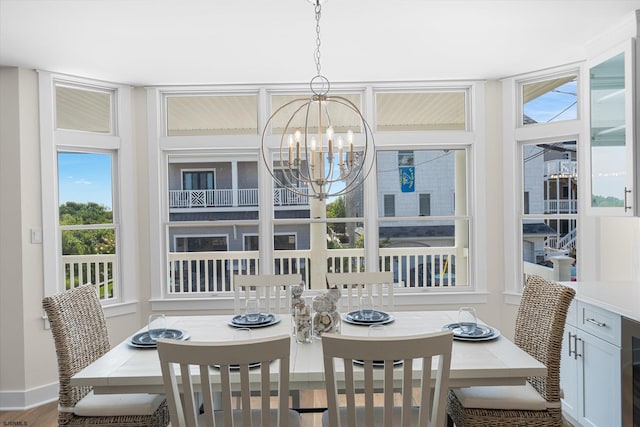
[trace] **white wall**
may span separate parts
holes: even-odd
[[[36,72],[14,68],[0,69],[0,186],[3,204],[0,215],[0,407],[23,407],[39,403],[57,389],[57,367],[50,333],[43,328],[41,302],[43,291],[42,244],[31,244],[30,229],[41,227],[41,207],[37,81]]]

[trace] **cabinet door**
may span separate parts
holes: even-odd
[[[576,337],[576,327],[566,324],[562,346],[560,373],[560,385],[563,393],[562,402],[562,406],[563,414],[573,421],[577,420],[578,384],[577,374],[578,372],[578,363],[575,351],[577,342]]]
[[[630,41],[593,61],[588,65],[590,156],[590,187],[591,201],[588,209],[590,213],[613,215],[634,215],[638,210],[636,206],[637,195],[634,183],[635,178],[634,135],[634,72],[635,51],[634,40]]]
[[[578,350],[579,354],[578,361],[579,366],[578,381],[578,386],[580,397],[578,404],[579,415],[578,421],[581,426],[618,426],[621,422],[621,385],[620,381],[621,365],[620,359],[621,355],[620,348],[587,333],[579,332]]]

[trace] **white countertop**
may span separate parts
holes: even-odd
[[[614,281],[586,282],[579,281],[577,282],[561,282],[564,284],[570,286],[576,290],[576,299],[587,303],[592,304],[634,320],[640,322],[640,282],[618,282]]]

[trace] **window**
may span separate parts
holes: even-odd
[[[111,134],[114,132],[113,119],[114,92],[111,90],[105,90],[87,87],[75,87],[61,83],[56,84],[55,97],[56,106],[55,110],[56,122],[56,128],[70,130],[92,132],[104,134]]]
[[[40,133],[40,144],[43,194],[42,209],[50,215],[43,215],[43,241],[44,275],[52,279],[45,281],[45,295],[51,295],[85,283],[93,283],[98,287],[107,316],[135,311],[137,254],[135,233],[123,233],[122,230],[132,227],[136,220],[134,192],[120,190],[124,184],[135,186],[136,181],[131,134],[122,130],[131,128],[130,96],[132,88],[84,79],[75,79],[46,72],[39,72]]]
[[[444,130],[467,130],[465,91],[459,91],[451,92],[435,90],[431,92],[391,93],[376,93],[376,131],[421,131]]]
[[[427,216],[431,215],[431,194],[424,194],[424,193],[419,195],[419,215],[422,216]]]
[[[58,171],[59,219],[62,262],[66,289],[79,286],[90,282],[98,287],[101,299],[112,299],[116,296],[118,279],[116,275],[118,266],[116,254],[117,240],[117,225],[114,221],[112,205],[113,195],[112,171],[114,162],[112,154],[105,154],[59,151],[58,156]]]
[[[228,249],[227,236],[175,236],[175,247],[177,252],[197,252],[220,251],[225,251]]]
[[[182,188],[185,190],[203,190],[214,189],[215,187],[214,171],[183,171],[182,174],[183,183]]]
[[[537,123],[546,123],[564,120],[575,120],[577,117],[577,76],[574,74],[565,76],[528,83],[522,85],[522,125],[529,125]]]
[[[577,154],[577,145],[575,140],[550,143],[532,143],[523,145],[523,202],[525,207],[522,219],[523,251],[523,270],[525,274],[535,274],[550,278],[559,277],[563,280],[575,280],[570,265],[554,262],[558,256],[575,256],[577,237],[578,191]],[[555,269],[561,270],[554,274]]]
[[[384,197],[384,216],[387,217],[391,217],[395,216],[395,195],[391,194],[385,194]]]
[[[152,280],[165,285],[153,293],[155,299],[231,291],[232,276],[240,272],[299,273],[312,289],[325,289],[324,274],[328,271],[341,272],[391,270],[402,287],[470,287],[473,275],[469,268],[471,220],[466,181],[480,187],[470,176],[474,140],[482,138],[483,132],[474,132],[470,104],[484,98],[482,84],[433,89],[429,87],[394,90],[392,85],[380,89],[366,85],[356,88],[338,87],[330,94],[346,98],[359,107],[369,124],[375,124],[374,131],[390,133],[376,136],[377,164],[371,172],[379,175],[346,194],[320,201],[309,198],[305,184],[291,190],[275,184],[262,163],[263,158],[272,163],[275,177],[293,182],[296,176],[287,176],[287,152],[279,159],[280,135],[285,128],[303,128],[304,118],[297,117],[289,123],[285,120],[310,97],[308,89],[299,85],[247,86],[246,90],[255,94],[259,123],[268,123],[263,139],[261,134],[213,132],[212,128],[227,128],[223,122],[184,126],[170,119],[179,104],[199,108],[222,99],[185,99],[191,97],[226,97],[225,88],[220,86],[220,93],[200,93],[197,88],[176,93],[158,88],[149,88],[147,104],[165,107],[149,120],[149,144],[157,150],[159,163],[150,167],[150,183],[160,195],[158,205],[162,214],[152,218],[152,251],[158,251],[158,265],[152,265]],[[360,121],[337,110],[329,113],[335,133],[362,132]],[[227,251],[204,250],[197,253],[193,242],[197,236],[226,236]],[[311,116],[309,126],[312,132],[318,118]],[[252,103],[243,103],[243,109],[255,109]],[[287,105],[290,101],[299,100],[297,105]]]
[[[167,94],[166,99],[166,135],[171,136],[224,135],[238,135],[251,134],[256,135],[258,131],[257,108],[257,95],[251,95],[177,94]]]
[[[295,118],[289,124],[287,121],[296,110],[304,105],[310,98],[309,93],[292,95],[283,95],[275,94],[271,96],[271,111],[274,112],[282,108],[275,116],[272,121],[272,134],[281,134],[287,124],[290,129],[304,129],[308,119],[308,128],[310,132],[317,132],[317,115],[312,115],[307,118],[303,112],[296,114]],[[329,113],[332,125],[336,133],[343,133],[351,130],[356,133],[361,131],[361,122],[357,120],[357,116],[352,113],[348,108],[336,103],[331,103],[326,106],[331,109]],[[361,110],[361,97],[359,94],[347,93],[343,93],[331,91],[331,96],[339,96],[346,99],[352,103]],[[301,100],[298,102],[294,102],[286,107],[281,108],[286,104],[295,100]]]
[[[442,287],[467,285],[469,226],[466,195],[467,158],[466,149],[427,149],[410,151],[379,151],[377,157],[378,192],[382,197],[383,204],[380,208],[379,229],[380,254],[384,269],[394,271],[398,281],[404,282],[406,287]],[[425,219],[419,219],[418,212]],[[458,196],[458,203],[453,203]]]

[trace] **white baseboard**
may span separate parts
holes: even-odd
[[[58,400],[58,383],[56,382],[47,385],[41,386],[25,391],[0,391],[0,411],[6,411],[27,410],[41,405],[47,403]]]

